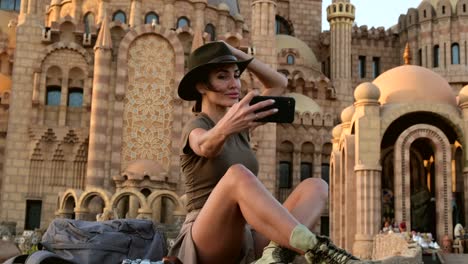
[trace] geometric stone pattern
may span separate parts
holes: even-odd
[[[125,107],[123,118],[123,135],[122,158],[122,167],[125,168],[128,162],[141,159],[159,161],[167,168],[170,163],[169,161],[171,141],[172,104],[170,104],[172,96],[170,80],[173,78],[174,60],[174,52],[168,41],[159,36],[151,35],[145,35],[136,39],[129,48],[128,65],[128,84],[125,99],[124,98]]]

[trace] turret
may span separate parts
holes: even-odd
[[[331,41],[331,79],[332,79],[337,92],[337,99],[341,100],[345,100],[350,97],[352,89],[351,84],[351,44],[352,28],[355,16],[355,7],[351,4],[349,0],[333,0],[332,4],[327,7],[327,19],[330,23]]]

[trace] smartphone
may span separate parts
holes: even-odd
[[[250,102],[250,105],[253,105],[257,103],[262,101],[272,99],[276,102],[273,104],[258,110],[255,112],[260,112],[274,108],[278,108],[278,112],[272,115],[256,120],[256,122],[263,122],[286,123],[292,123],[294,119],[295,109],[295,102],[294,98],[290,97],[272,96],[254,96]]]

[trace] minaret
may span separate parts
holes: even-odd
[[[333,0],[331,5],[327,7],[327,19],[330,24],[331,42],[330,46],[331,54],[331,79],[335,87],[337,95],[337,99],[343,101],[351,101],[345,103],[352,103],[352,99],[351,66],[351,44],[352,28],[355,16],[355,7],[350,2],[350,0]]]
[[[109,91],[110,68],[112,57],[112,41],[106,12],[104,12],[102,23],[94,49],[95,53],[94,73],[90,122],[88,160],[87,164],[86,183],[86,188],[95,187],[103,187],[105,179],[105,162],[106,158],[107,126],[108,99]]]

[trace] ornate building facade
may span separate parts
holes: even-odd
[[[323,215],[317,231],[330,235],[340,245],[364,257],[384,218],[411,223],[412,194],[424,186],[426,196],[433,199],[434,230],[424,230],[428,223],[419,223],[422,231],[432,231],[439,237],[451,233],[453,220],[465,222],[467,212],[464,192],[468,192],[468,180],[464,180],[464,152],[466,127],[463,91],[457,101],[456,96],[467,83],[468,0],[426,0],[395,20],[396,25],[388,29],[354,25],[355,8],[350,0],[333,0],[330,6],[323,7],[322,0],[61,0],[0,0],[1,23],[0,44],[0,165],[0,220],[17,222],[17,229],[45,228],[55,216],[91,220],[105,216],[150,218],[162,223],[172,223],[184,214],[184,179],[180,177],[178,148],[181,129],[190,117],[191,104],[178,98],[176,88],[185,71],[186,59],[191,50],[205,42],[223,40],[265,61],[289,78],[286,95],[296,98],[296,114],[293,124],[266,124],[252,133],[252,143],[260,163],[259,177],[281,202],[302,179],[320,176],[330,183],[330,210]],[[243,91],[263,88],[251,73],[247,72],[242,77]],[[392,69],[403,64],[403,54],[407,42],[412,55],[411,66]],[[321,31],[321,8],[326,8],[330,31]],[[390,201],[383,202],[383,194],[391,193]],[[453,194],[457,210],[449,202]]]

